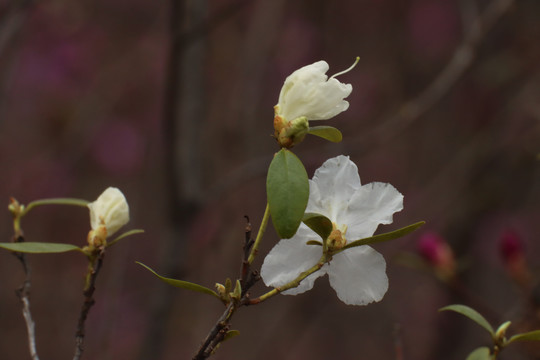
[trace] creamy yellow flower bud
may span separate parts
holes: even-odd
[[[116,232],[129,221],[129,206],[122,192],[118,189],[113,187],[109,187],[99,196],[97,200],[89,204],[88,207],[90,210],[90,217],[91,227],[94,232],[99,231],[102,237],[103,231],[101,227],[105,228],[106,237],[113,235]]]

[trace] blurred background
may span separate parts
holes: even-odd
[[[222,345],[215,359],[463,359],[476,347],[489,344],[489,337],[481,328],[456,313],[437,313],[439,308],[456,302],[473,306],[495,325],[511,319],[510,334],[540,328],[540,99],[540,2],[535,0],[373,1],[339,0],[203,0],[155,2],[136,0],[50,1],[1,0],[0,8],[0,197],[7,208],[11,196],[23,203],[47,197],[72,197],[93,200],[108,186],[120,187],[129,201],[132,219],[128,227],[147,231],[109,249],[97,283],[96,303],[88,318],[84,359],[190,359],[223,310],[223,305],[204,295],[169,287],[134,263],[139,260],[164,275],[208,285],[238,276],[246,214],[257,229],[265,207],[265,171],[277,147],[272,135],[273,109],[285,77],[298,68],[324,58],[330,65],[329,75],[345,69],[360,55],[360,64],[339,80],[353,85],[349,110],[330,121],[345,134],[339,145],[311,136],[293,151],[304,161],[309,175],[328,158],[345,153],[358,165],[362,182],[388,181],[405,195],[405,209],[378,231],[389,231],[424,219],[428,225],[403,239],[375,246],[387,259],[390,288],[382,302],[363,307],[347,306],[340,302],[324,277],[308,293],[294,297],[279,296],[259,306],[241,308],[231,323],[242,335]],[[37,349],[42,359],[71,359],[76,323],[81,305],[86,260],[81,254],[29,255],[32,270],[31,307],[36,324]],[[25,278],[19,261],[7,251],[0,251],[0,358],[29,359],[24,324],[15,292]],[[51,206],[35,208],[21,222],[27,240],[84,244],[90,224],[87,209]],[[507,349],[499,359],[540,359],[540,345],[520,343]],[[10,241],[13,235],[11,216],[6,210],[0,220],[1,241]],[[279,240],[270,226],[261,249],[263,255]],[[255,296],[266,291],[262,282],[251,291]]]

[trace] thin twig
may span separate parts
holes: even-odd
[[[229,324],[230,319],[235,312],[238,308],[239,304],[237,301],[232,301],[218,320],[212,329],[199,349],[197,353],[193,358],[193,360],[201,360],[206,359],[212,354],[216,347],[224,338],[228,330]]]
[[[254,242],[251,238],[251,224],[248,216],[245,216],[247,222],[245,230],[245,236],[243,248],[243,255],[240,276],[240,282],[242,287],[241,296],[241,300],[237,299],[232,299],[224,312],[210,331],[197,353],[192,360],[200,360],[205,359],[212,355],[217,346],[224,340],[230,326],[229,322],[233,315],[240,306],[245,305],[249,302],[249,290],[260,278],[259,274],[255,271],[251,271],[251,263],[247,260],[249,259]]]
[[[83,294],[85,298],[81,309],[76,332],[76,346],[73,360],[78,360],[82,357],[85,332],[85,323],[89,312],[95,301],[93,297],[97,276],[102,266],[104,255],[104,249],[102,249],[95,258],[90,260],[89,264],[86,284]]]
[[[240,274],[240,282],[242,286],[242,295],[244,295],[246,286],[250,279],[251,265],[249,261],[248,261],[252,246],[253,246],[254,242],[251,238],[251,233],[252,229],[251,224],[247,215],[245,217],[247,221],[245,231],[245,239],[243,247],[243,257],[241,269]]]
[[[40,360],[37,351],[35,337],[35,323],[33,320],[30,308],[30,299],[31,277],[31,269],[25,254],[23,253],[12,253],[18,258],[22,265],[25,275],[24,281],[20,288],[15,291],[22,304],[22,313],[25,320],[27,331],[29,351],[32,360]],[[16,242],[23,242],[24,238],[21,236],[16,236]]]
[[[394,329],[394,334],[393,332],[394,338],[395,358],[395,360],[404,360],[403,349],[401,332],[401,328],[400,324],[395,324]]]
[[[18,33],[22,27],[27,8],[35,2],[32,0],[17,0],[8,5],[6,11],[0,15],[0,53],[3,54],[5,49]]]

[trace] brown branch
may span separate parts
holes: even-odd
[[[402,339],[401,332],[401,328],[400,324],[395,324],[394,327],[394,333],[393,331],[394,339],[395,359],[396,360],[404,360],[403,349]]]
[[[242,262],[240,279],[240,283],[242,287],[242,296],[246,294],[247,290],[258,280],[258,274],[251,271],[251,265],[249,261],[248,261],[250,254],[254,241],[251,237],[251,233],[252,229],[251,224],[247,215],[245,217],[247,221],[245,231],[245,239],[243,247],[243,258]]]
[[[103,264],[104,253],[104,249],[101,249],[95,258],[90,258],[89,263],[85,287],[83,294],[85,298],[81,310],[76,331],[76,346],[73,360],[78,360],[82,357],[85,332],[85,323],[89,312],[95,301],[93,297],[97,276]]]
[[[0,53],[4,54],[4,51],[20,31],[22,27],[27,11],[26,11],[29,6],[33,5],[34,0],[19,0],[13,2],[7,6],[7,8],[3,14],[0,14]]]
[[[245,216],[247,222],[245,230],[245,238],[243,248],[243,256],[241,270],[240,282],[242,287],[241,296],[241,300],[237,299],[232,299],[224,312],[210,331],[205,340],[192,360],[200,360],[205,359],[212,355],[216,348],[224,339],[230,327],[230,320],[238,308],[249,303],[249,296],[248,291],[260,278],[257,271],[251,271],[251,266],[248,260],[254,242],[251,238],[251,224],[248,216]]]
[[[215,349],[218,344],[223,341],[226,334],[229,329],[229,323],[230,319],[238,308],[239,304],[237,301],[232,301],[227,307],[223,314],[218,320],[212,329],[199,349],[197,353],[193,358],[193,360],[201,360],[206,359],[211,356]]]
[[[35,338],[35,323],[33,320],[30,308],[30,299],[31,277],[31,268],[25,254],[14,252],[13,254],[18,258],[22,265],[25,275],[24,281],[20,288],[15,291],[22,304],[22,312],[25,322],[27,330],[29,351],[32,360],[39,360],[39,357],[37,353]],[[24,239],[22,235],[16,235],[15,242],[24,242]]]

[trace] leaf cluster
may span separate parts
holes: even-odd
[[[472,308],[464,305],[454,304],[439,309],[439,311],[453,311],[462,314],[485,329],[490,335],[493,342],[493,346],[491,350],[489,347],[480,347],[472,351],[465,360],[495,360],[499,352],[512,343],[520,341],[540,341],[540,330],[517,334],[514,335],[509,338],[506,337],[506,331],[511,324],[511,322],[507,321],[503,323],[495,330],[489,322],[482,315]]]

